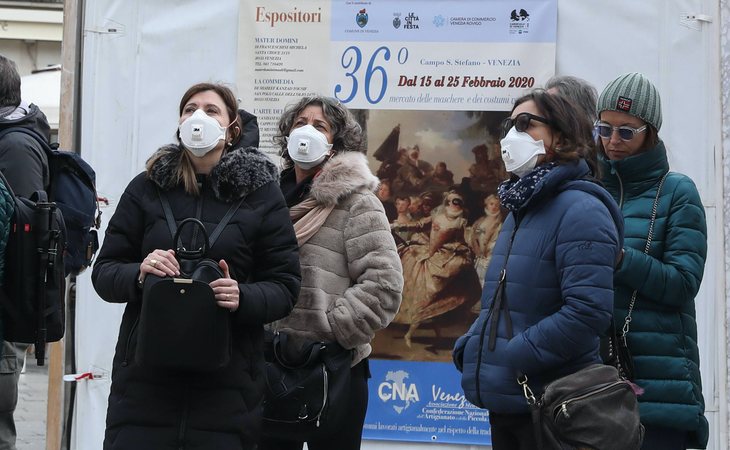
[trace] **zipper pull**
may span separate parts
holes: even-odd
[[[567,409],[567,405],[564,401],[561,406],[561,410],[564,416],[568,419],[570,418],[570,416]]]

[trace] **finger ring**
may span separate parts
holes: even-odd
[[[155,259],[151,259],[149,264],[153,267],[157,268],[156,267],[156,266],[158,263],[159,262]]]

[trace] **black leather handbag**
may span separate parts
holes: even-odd
[[[521,375],[518,379],[531,410],[534,430],[539,450],[547,449],[560,450],[574,450],[578,448],[586,448],[606,450],[639,450],[642,444],[644,435],[644,428],[640,421],[637,398],[629,382],[621,377],[615,367],[603,364],[595,364],[553,381],[546,386],[542,395],[538,399],[534,396],[527,383],[527,376]]]
[[[312,342],[302,347],[292,346],[286,334],[276,333],[267,337],[266,354],[266,386],[263,415],[263,434],[268,437],[304,441],[325,435],[336,429],[346,415],[349,405],[352,353],[335,342]]]
[[[136,362],[142,366],[179,371],[214,371],[227,366],[230,362],[232,349],[230,314],[228,310],[217,305],[214,293],[209,283],[224,276],[217,262],[205,256],[240,205],[233,205],[209,237],[203,223],[195,218],[188,218],[182,221],[178,227],[175,222],[168,202],[163,194],[159,193],[173,240],[173,244],[180,267],[180,277],[159,277],[152,275],[145,277],[143,289],[142,306],[139,322],[136,355]],[[186,249],[180,242],[181,231],[187,226],[195,226],[203,239],[202,247],[192,250]]]

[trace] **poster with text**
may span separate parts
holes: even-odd
[[[371,361],[370,399],[363,436],[369,439],[441,442],[490,445],[488,414],[464,400],[459,374],[450,362],[453,342],[467,330],[477,315],[483,278],[496,237],[505,215],[496,196],[496,187],[506,176],[499,149],[499,124],[508,114],[514,101],[531,88],[540,87],[554,74],[558,0],[511,1],[348,0],[266,1],[241,0],[237,88],[242,107],[259,117],[261,150],[276,159],[280,150],[272,140],[279,133],[278,122],[284,109],[304,96],[317,94],[335,97],[352,111],[366,135],[370,168],[382,180],[377,194],[383,203],[403,265],[405,284],[401,309],[391,324],[375,336]]]

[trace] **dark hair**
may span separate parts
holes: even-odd
[[[577,107],[569,100],[559,95],[552,95],[541,89],[537,89],[517,99],[514,104],[512,111],[519,105],[528,101],[533,101],[541,115],[548,121],[548,125],[558,136],[558,140],[553,150],[555,154],[555,162],[562,163],[576,161],[580,159],[586,160],[594,176],[599,178],[594,143],[592,136],[592,124],[586,116],[578,111]]]
[[[15,62],[1,55],[0,56],[0,107],[14,106],[17,107],[21,102],[21,81]]]
[[[179,115],[182,116],[184,107],[193,96],[201,92],[212,91],[218,94],[224,102],[229,118],[232,122],[236,121],[236,126],[229,128],[231,138],[226,147],[232,147],[240,140],[242,125],[240,117],[238,114],[238,102],[231,89],[222,84],[216,83],[199,83],[190,87],[182,96],[179,107]],[[180,162],[178,166],[176,176],[178,182],[182,182],[186,192],[192,195],[199,195],[199,190],[195,170],[190,155],[186,150],[179,152]],[[147,160],[146,165],[148,174],[157,161],[171,153],[176,152],[174,148],[169,147],[162,151],[156,152],[152,157]],[[179,131],[177,135],[179,142]]]
[[[573,102],[576,107],[587,116],[592,124],[597,120],[596,108],[598,95],[596,88],[583,79],[572,76],[554,76],[548,80],[545,86],[545,90],[549,90],[554,89],[558,95],[562,96]]]
[[[284,161],[286,167],[292,166],[293,162],[288,154],[286,137],[290,134],[295,120],[304,109],[312,105],[321,107],[325,118],[330,125],[333,138],[332,149],[335,154],[342,152],[353,151],[365,152],[361,126],[357,122],[351,112],[335,98],[317,95],[304,97],[294,104],[287,107],[281,117],[278,124],[278,132],[272,140],[281,148],[280,154]]]

